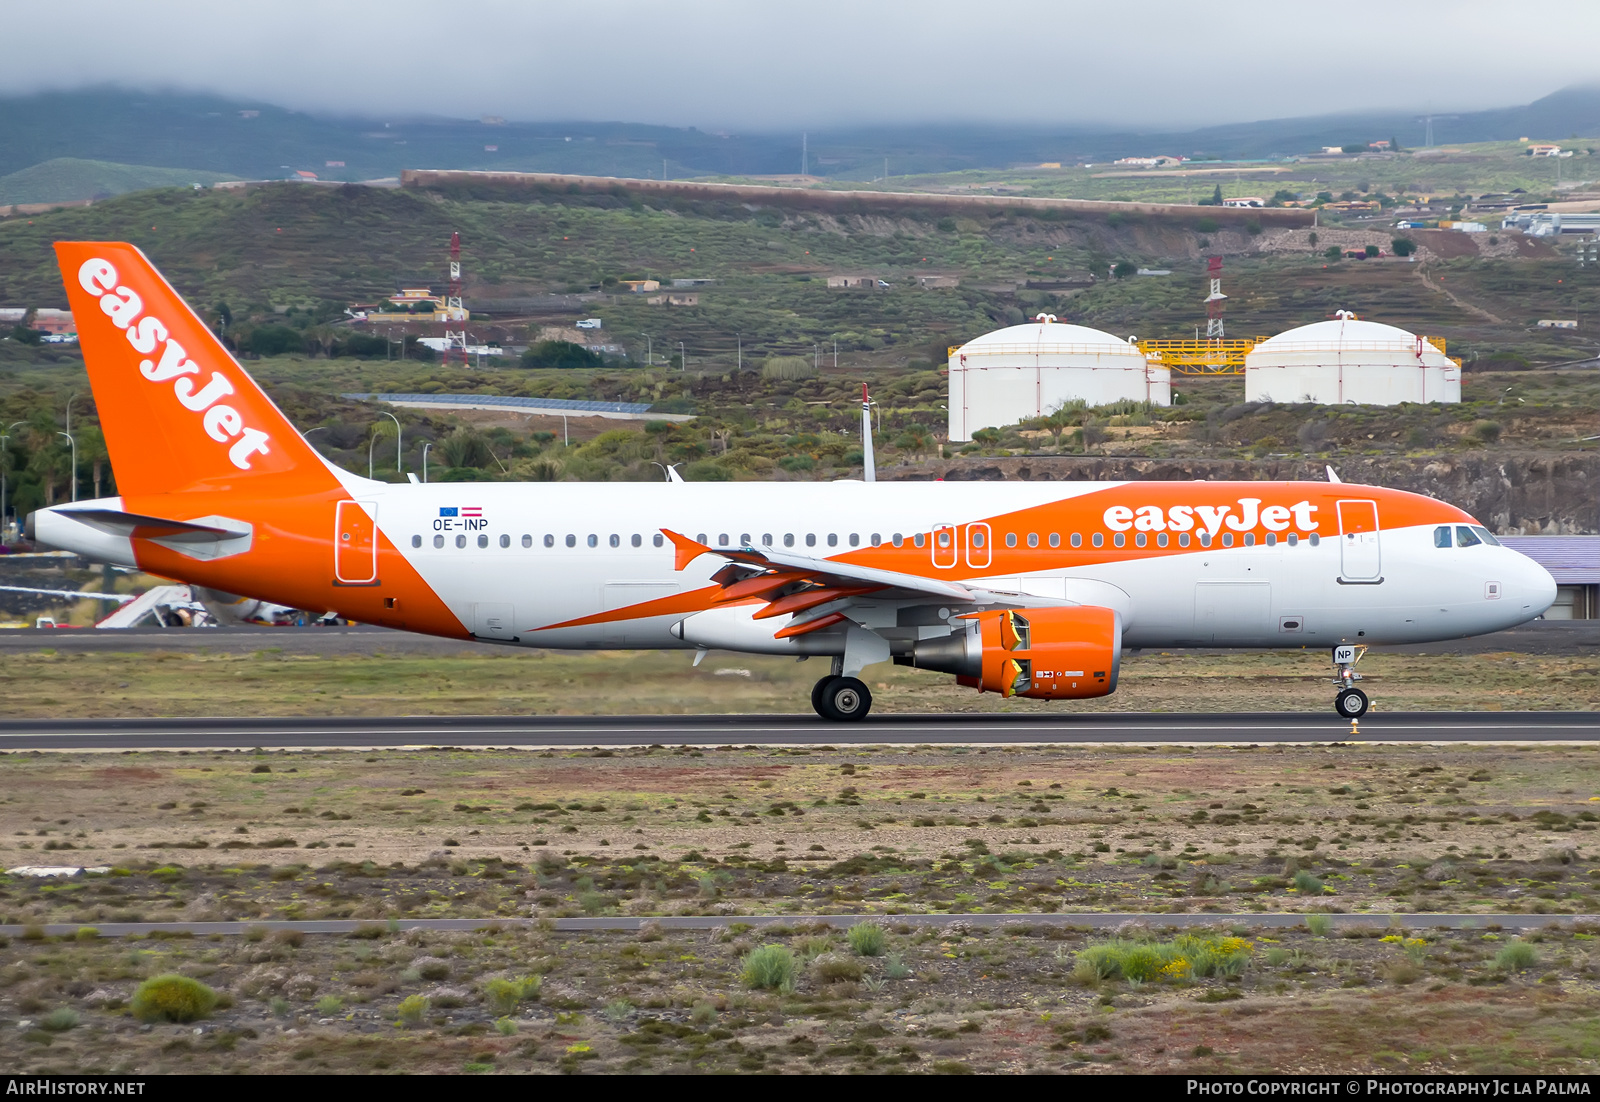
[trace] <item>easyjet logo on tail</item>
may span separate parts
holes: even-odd
[[[156,384],[171,382],[174,395],[183,407],[199,416],[200,427],[213,441],[228,446],[228,458],[239,470],[251,470],[250,456],[271,454],[269,434],[246,425],[240,411],[221,400],[235,392],[233,384],[217,370],[197,389],[195,383],[202,369],[190,359],[182,345],[170,336],[167,324],[154,314],[145,314],[143,301],[133,289],[120,285],[116,268],[105,259],[93,258],[82,263],[77,278],[85,291],[99,299],[101,309],[124,334],[136,352],[153,358],[141,360],[138,368],[145,379]]]
[[[1234,532],[1248,532],[1259,526],[1273,532],[1283,532],[1293,524],[1299,531],[1310,533],[1319,531],[1320,523],[1313,518],[1319,507],[1304,500],[1291,506],[1275,505],[1261,506],[1261,499],[1241,498],[1236,503],[1239,510],[1235,515],[1233,505],[1178,505],[1165,509],[1155,505],[1132,507],[1119,505],[1106,508],[1102,521],[1108,529],[1119,532],[1131,529],[1143,532],[1175,531],[1186,532],[1201,527],[1213,537],[1225,526]]]

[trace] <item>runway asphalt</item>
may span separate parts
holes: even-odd
[[[102,937],[141,937],[150,935],[237,936],[252,930],[292,929],[309,934],[346,935],[380,925],[394,930],[467,931],[537,925],[563,932],[600,931],[636,931],[649,922],[666,929],[715,930],[737,923],[753,926],[815,924],[847,927],[865,921],[944,928],[960,923],[977,928],[996,928],[1020,925],[1111,929],[1126,923],[1141,923],[1151,927],[1205,927],[1241,925],[1257,929],[1287,929],[1304,925],[1305,913],[1078,913],[998,913],[761,915],[627,917],[618,916],[545,919],[491,918],[356,920],[349,919],[98,923],[91,927]],[[1597,915],[1497,913],[1330,914],[1335,928],[1397,926],[1409,929],[1529,929],[1564,923],[1595,923]],[[45,937],[74,937],[83,925],[55,922],[38,928]],[[18,939],[28,935],[29,926],[0,924],[0,936]]]
[[[1600,712],[1372,713],[1355,725],[1330,713],[1183,714],[1159,713],[1106,713],[1052,716],[977,714],[927,715],[875,715],[858,724],[831,724],[809,715],[734,715],[598,717],[416,717],[97,719],[0,721],[0,751],[334,749],[441,747],[577,748],[770,746],[1190,744],[1260,745],[1322,743],[1516,743],[1591,742],[1600,739]]]

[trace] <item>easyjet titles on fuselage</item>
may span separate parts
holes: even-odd
[[[250,455],[270,453],[268,433],[246,426],[239,410],[219,400],[235,392],[233,384],[220,372],[214,370],[205,385],[196,391],[190,376],[200,371],[181,344],[170,336],[167,324],[151,313],[141,317],[144,307],[138,292],[120,284],[116,268],[104,259],[92,258],[79,267],[78,280],[85,291],[99,299],[102,310],[118,328],[124,330],[130,344],[139,354],[152,355],[160,344],[162,348],[160,358],[140,361],[140,373],[153,384],[173,380],[174,395],[183,407],[200,415],[200,425],[209,437],[222,445],[234,441],[228,451],[229,461],[240,470],[251,470]]]
[[[1176,505],[1165,509],[1155,505],[1133,506],[1117,505],[1106,508],[1102,518],[1104,525],[1111,531],[1159,532],[1163,531],[1186,532],[1200,527],[1213,537],[1225,527],[1234,532],[1250,532],[1259,526],[1273,532],[1284,532],[1292,526],[1305,533],[1319,532],[1320,522],[1314,518],[1319,506],[1303,500],[1293,505],[1267,505],[1263,509],[1260,498],[1239,498],[1236,503],[1240,511],[1235,515],[1233,505]]]

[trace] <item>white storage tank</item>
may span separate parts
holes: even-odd
[[[949,439],[953,442],[969,441],[976,430],[1014,425],[1022,420],[1051,414],[1065,402],[1080,400],[1093,407],[1125,400],[1146,401],[1162,406],[1171,405],[1170,369],[1150,362],[1134,343],[1092,328],[1057,322],[1053,315],[1042,314],[1033,322],[990,332],[952,350],[949,360]]]
[[[1281,333],[1258,344],[1245,357],[1246,400],[1259,402],[1379,405],[1410,403],[1459,403],[1461,399],[1461,367],[1430,340],[1394,326],[1363,320],[1346,311],[1340,311],[1333,320],[1314,323]]]

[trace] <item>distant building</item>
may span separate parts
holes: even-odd
[[[296,170],[289,179],[303,181],[314,181],[318,180],[317,174],[304,170]]]
[[[30,328],[54,336],[74,335],[77,331],[75,321],[70,310],[64,310],[49,308],[40,308],[34,311],[34,317]],[[11,327],[21,324],[28,313],[27,308],[0,308],[0,326]]]
[[[1381,139],[1367,143],[1369,148],[1376,150],[1387,150],[1391,148],[1391,144],[1390,140],[1385,140]]]
[[[346,162],[342,160],[329,160],[325,162],[325,167],[330,168],[342,168],[346,167]]]
[[[1487,225],[1483,223],[1474,221],[1442,220],[1438,223],[1439,228],[1469,233],[1481,233],[1487,231]]]
[[[1342,154],[1343,150],[1342,146],[1324,146],[1322,149],[1322,153],[1327,154]]]
[[[699,306],[699,294],[695,292],[668,292],[649,296],[645,302],[650,305],[687,306]]]
[[[1559,157],[1563,151],[1559,145],[1542,143],[1529,144],[1527,151],[1529,155],[1537,157]]]
[[[1381,210],[1381,203],[1376,200],[1365,201],[1359,200],[1327,202],[1322,209],[1332,212],[1341,213],[1355,213]]]
[[[1552,237],[1570,234],[1594,234],[1600,230],[1600,213],[1555,212],[1539,209],[1513,211],[1506,215],[1501,228],[1508,230],[1519,230],[1529,236],[1540,237]]]
[[[827,285],[831,289],[840,289],[857,288],[872,289],[878,281],[875,276],[853,275],[836,275],[828,277]]]
[[[1600,535],[1532,535],[1501,537],[1501,543],[1531,558],[1549,571],[1557,584],[1556,602],[1542,615],[1544,620],[1600,619]]]
[[[1537,327],[1543,329],[1577,330],[1578,326],[1577,320],[1559,319],[1541,319],[1537,321]]]
[[[924,288],[954,288],[960,285],[959,277],[951,275],[924,274],[915,276],[918,285]]]
[[[652,279],[645,279],[641,280],[618,280],[618,286],[627,289],[628,293],[636,294],[656,291],[660,289],[660,281]]]
[[[692,288],[709,286],[715,284],[716,280],[709,278],[674,278],[672,281],[672,288]]]
[[[1060,169],[1062,166],[1061,162],[1044,162],[1037,165],[1038,168],[1043,169]]]
[[[1262,197],[1242,197],[1224,198],[1222,205],[1226,207],[1239,208],[1264,208],[1267,202]]]

